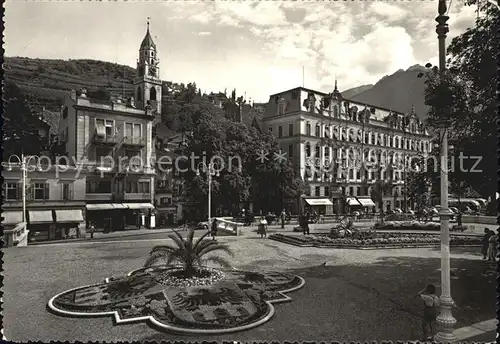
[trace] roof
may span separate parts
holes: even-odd
[[[140,48],[141,50],[146,49],[152,48],[156,50],[156,46],[150,34],[149,28],[149,24],[147,30],[147,31],[145,36],[141,44]]]

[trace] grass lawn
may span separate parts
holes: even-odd
[[[59,316],[49,313],[46,308],[47,301],[56,294],[69,289],[102,281],[106,277],[123,275],[141,266],[153,243],[149,242],[57,245],[8,249],[4,250],[4,326],[7,339],[14,341],[40,340],[44,342],[52,340],[85,341],[116,341],[203,340],[237,340],[241,341],[266,340],[292,341],[307,340],[329,341],[336,340],[415,340],[420,338],[420,314],[422,305],[415,293],[431,282],[439,286],[440,276],[440,262],[438,249],[416,249],[369,251],[299,248],[271,241],[254,238],[243,238],[229,242],[235,253],[234,264],[239,269],[260,271],[267,270],[291,271],[305,279],[306,284],[299,290],[287,294],[293,301],[274,305],[276,313],[270,321],[254,329],[231,334],[190,336],[157,331],[143,323],[115,325],[111,317],[86,318],[72,318]],[[456,269],[452,278],[452,294],[458,306],[454,311],[458,328],[495,317],[495,267],[480,260],[475,248],[453,249],[452,268]],[[326,260],[334,266],[317,266]]]

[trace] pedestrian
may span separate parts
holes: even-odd
[[[487,253],[488,255],[489,241],[490,237],[495,233],[488,228],[486,228],[485,227],[484,232],[485,233],[482,240],[482,247],[481,252],[483,255],[483,260],[485,260],[488,258]]]
[[[218,224],[216,219],[213,219],[210,233],[211,235],[213,240],[216,240]]]
[[[497,251],[498,239],[498,234],[496,234],[492,231],[492,235],[488,238],[489,244],[487,253],[488,261],[496,262]],[[500,232],[500,228],[496,230]]]
[[[286,212],[284,208],[281,213],[281,228],[283,229],[285,228]]]
[[[261,216],[260,221],[259,219],[258,230],[258,234],[260,234],[262,239],[263,238],[266,237],[267,239],[267,231],[266,233],[268,223],[264,216]]]
[[[437,310],[439,306],[439,299],[436,293],[436,287],[432,284],[428,284],[426,288],[423,289],[418,293],[424,303],[424,308],[422,325],[423,335],[423,340],[421,341],[432,340],[435,333],[435,326],[437,315]],[[429,332],[426,330],[430,329],[430,336],[428,336]]]
[[[90,222],[90,237],[93,238],[94,238],[94,235],[95,227],[93,223],[94,222]]]
[[[308,212],[306,212],[304,216],[304,220],[303,233],[304,235],[308,235],[310,234],[309,232],[310,228],[309,230],[310,213]]]

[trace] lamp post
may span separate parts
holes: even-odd
[[[442,119],[439,124],[441,148],[440,156],[441,160],[440,165],[440,189],[441,195],[440,199],[441,207],[439,212],[441,227],[441,285],[440,308],[440,313],[437,319],[439,326],[439,331],[435,337],[436,342],[451,343],[457,340],[452,331],[456,321],[452,314],[452,309],[454,302],[451,296],[450,275],[449,227],[450,211],[448,208],[448,142],[447,133],[448,121],[446,109],[442,107],[437,109],[441,112]],[[449,18],[446,14],[447,10],[446,0],[439,0],[436,32],[438,34],[439,50],[439,65],[440,81],[442,84],[445,74],[446,62],[445,39],[449,29],[446,23]]]
[[[200,176],[200,165],[203,170],[203,171],[207,171],[208,181],[208,219],[209,227],[211,224],[211,190],[212,176],[220,176],[220,170],[218,169],[218,165],[211,161],[208,165],[204,162],[200,162],[198,165],[196,172],[196,175]]]
[[[13,158],[17,159],[18,163],[20,164],[20,168],[22,173],[22,219],[25,224],[26,221],[26,187],[27,171],[27,167],[32,159],[38,161],[38,165],[40,164],[39,160],[41,159],[37,156],[33,155],[34,156],[25,156],[22,154],[20,158],[18,155],[14,154],[9,157],[8,161],[8,165],[6,168],[7,172],[12,170],[11,163],[11,159]]]

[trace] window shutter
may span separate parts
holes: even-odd
[[[48,200],[49,198],[49,185],[50,184],[46,183],[44,185],[44,200]]]

